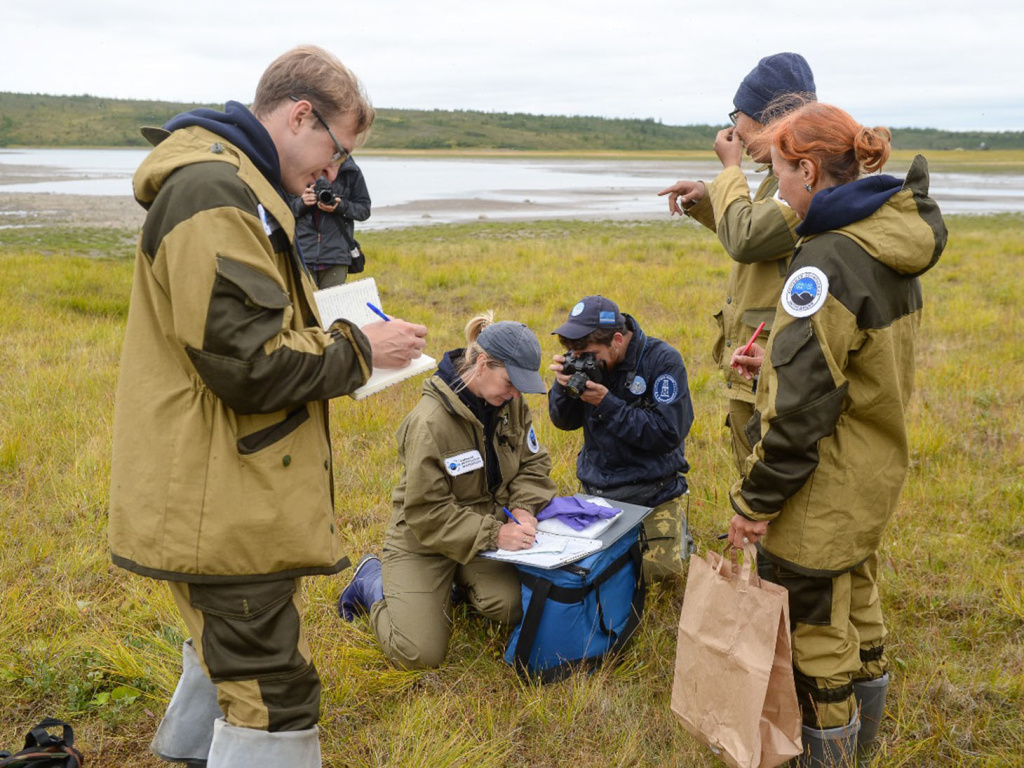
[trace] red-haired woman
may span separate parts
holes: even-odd
[[[770,147],[772,166],[779,179],[779,194],[799,216],[798,240],[767,348],[745,357],[734,354],[732,363],[748,376],[761,366],[757,411],[749,426],[755,447],[732,491],[731,543],[759,542],[763,576],[789,589],[795,673],[804,718],[802,766],[842,766],[854,763],[854,752],[871,750],[885,703],[889,664],[884,653],[885,629],[876,585],[877,551],[907,474],[909,455],[905,413],[913,384],[916,339],[921,321],[922,293],[918,277],[936,263],[945,245],[946,231],[940,212],[928,193],[928,168],[923,156],[914,159],[905,182],[888,175],[864,175],[880,170],[889,157],[889,130],[861,126],[841,108],[810,102],[772,124],[757,140]]]

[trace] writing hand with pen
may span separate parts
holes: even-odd
[[[496,545],[501,549],[513,551],[528,549],[532,546],[536,537],[536,530],[537,522],[536,518],[524,509],[518,508],[510,511],[507,507],[503,507],[503,511],[510,520],[499,529]]]

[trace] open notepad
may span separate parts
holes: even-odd
[[[323,326],[326,330],[337,318],[346,319],[360,327],[381,319],[368,307],[368,303],[383,310],[374,278],[366,278],[318,291],[314,295]],[[436,360],[423,353],[419,358],[414,358],[407,366],[398,369],[376,368],[367,382],[349,395],[355,399],[359,400],[420,373],[429,371],[436,367]]]
[[[545,569],[551,569],[574,563],[610,546],[623,535],[641,522],[653,509],[612,499],[609,505],[621,509],[621,514],[609,519],[610,525],[601,525],[600,538],[590,538],[574,530],[572,536],[538,530],[534,546],[526,550],[511,551],[503,550],[491,550],[480,552],[478,556],[485,559],[495,560]],[[578,498],[594,503],[609,503],[592,496],[581,494],[573,494]]]

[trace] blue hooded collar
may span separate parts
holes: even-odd
[[[198,126],[217,134],[244,152],[260,171],[278,190],[284,198],[278,153],[269,133],[259,120],[243,105],[236,101],[227,101],[225,112],[202,108],[179,114],[165,124],[163,129],[170,131],[191,126]]]
[[[879,175],[866,177],[844,184],[822,190],[814,195],[805,218],[795,229],[797,235],[803,237],[837,229],[862,220],[874,213],[904,186],[902,180],[889,175]]]

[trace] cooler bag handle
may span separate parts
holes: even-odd
[[[531,587],[532,592],[528,608],[522,622],[519,635],[514,653],[515,668],[523,674],[529,674],[528,661],[537,635],[544,606],[547,600],[552,584],[549,580],[538,577],[533,580]]]
[[[608,653],[617,651],[628,641],[639,625],[645,603],[646,589],[646,583],[643,577],[642,562],[643,555],[641,543],[638,539],[630,548],[626,554],[628,561],[632,561],[635,567],[638,583],[637,587],[634,591],[631,603],[629,616],[625,625],[620,633],[616,634],[605,624],[604,614],[600,594],[600,583],[609,578],[613,571],[611,567],[605,573],[609,575],[594,582],[594,587],[598,611],[599,624],[603,633],[613,638],[613,643]],[[626,562],[624,562],[613,570],[617,573]]]

